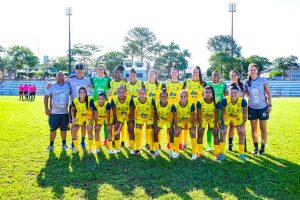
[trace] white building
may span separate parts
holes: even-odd
[[[147,79],[147,73],[149,68],[149,64],[145,61],[124,61],[123,64],[124,68],[125,68],[123,72],[123,77],[127,77],[125,78],[129,79],[129,74],[131,69],[134,68],[137,73],[137,76],[138,80],[146,81]]]

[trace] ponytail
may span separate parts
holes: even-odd
[[[203,85],[203,81],[202,77],[201,68],[198,66],[194,67],[199,70],[199,81],[200,85]]]
[[[240,79],[240,75],[238,71],[234,69],[235,70],[231,70],[230,73],[231,74],[232,73],[236,73],[238,76],[237,83],[239,86],[241,91],[243,92],[244,88],[243,90],[243,84]],[[249,78],[248,76],[248,80],[249,82]],[[251,81],[250,79],[250,83],[251,85]]]
[[[250,75],[249,70],[251,67],[255,67],[258,71],[258,65],[255,63],[250,63],[248,67],[248,74],[247,83],[250,88],[251,86],[251,82],[252,80]]]
[[[89,103],[88,100],[88,96],[87,89],[84,87],[80,87],[79,92],[80,94],[80,90],[84,90],[86,94],[85,99],[86,107],[87,111],[89,106],[88,103]]]

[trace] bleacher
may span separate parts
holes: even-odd
[[[0,83],[0,95],[18,95],[18,86],[21,84],[29,84],[33,85],[32,84],[36,85],[37,89],[37,95],[44,95],[47,83],[51,82],[56,80],[6,80],[1,82]],[[300,81],[269,81],[270,89],[271,87],[271,92],[272,96],[300,96]],[[227,85],[229,82],[226,81]]]

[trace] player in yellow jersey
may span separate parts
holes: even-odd
[[[130,122],[130,109],[133,105],[133,102],[131,102],[131,98],[128,96],[126,96],[126,90],[125,86],[122,85],[121,84],[117,90],[117,96],[116,96],[112,99],[111,104],[113,112],[114,132],[115,145],[116,149],[116,153],[120,152],[120,134],[121,130],[125,128],[125,124],[127,123],[128,131],[130,134],[129,138],[130,150],[131,148],[130,153],[133,154],[135,152],[133,151],[134,145],[134,139],[133,124],[131,120]],[[113,145],[109,143],[109,146]]]
[[[195,106],[193,102],[188,101],[188,93],[185,89],[180,92],[180,98],[179,102],[177,102],[172,106],[173,118],[175,126],[174,139],[174,154],[171,156],[174,158],[178,158],[179,154],[179,143],[180,137],[182,130],[186,127],[189,129],[190,133],[192,148],[192,153],[193,151],[192,158],[190,159],[195,160],[197,157],[196,151],[197,147],[197,144],[195,130]]]
[[[159,154],[159,147],[161,139],[162,131],[164,127],[165,124],[167,129],[167,134],[169,134],[169,138],[171,139],[170,155],[172,155],[172,152],[174,144],[173,132],[169,131],[174,128],[172,127],[173,123],[172,106],[173,105],[168,99],[168,94],[165,89],[162,89],[162,91],[160,94],[160,100],[156,102],[157,119],[157,123],[154,129],[154,151],[155,151],[154,155],[156,158]]]
[[[246,160],[244,153],[245,143],[245,129],[244,124],[247,120],[248,117],[247,114],[248,113],[247,104],[246,100],[239,96],[239,89],[235,86],[231,86],[229,92],[230,92],[230,96],[225,97],[222,101],[222,130],[221,128],[222,135],[220,141],[220,158],[221,160],[225,160],[225,144],[226,136],[228,128],[231,124],[236,127],[239,137],[239,149],[240,157],[243,161],[247,161]]]
[[[147,92],[147,96],[152,98],[156,101],[157,100],[159,100],[159,95],[163,86],[162,82],[158,81],[157,78],[157,71],[153,69],[150,69],[148,73],[148,81],[145,81],[144,84],[145,87]],[[149,135],[150,134],[146,135],[146,149],[149,149],[150,145],[151,136]]]
[[[111,143],[112,141],[112,136],[111,129],[112,125],[112,120],[111,105],[107,99],[106,101],[106,96],[104,92],[99,93],[96,103],[95,101],[94,104],[94,109],[95,129],[95,140],[96,148],[95,153],[98,153],[100,150],[100,132],[103,125],[103,128],[105,123],[107,128],[108,134],[108,139]],[[89,149],[91,149],[93,145],[93,135],[89,133]],[[108,153],[110,154],[114,153],[111,148],[108,148]]]
[[[183,83],[178,80],[178,76],[179,72],[177,68],[173,67],[171,70],[171,79],[166,81],[165,85],[166,91],[168,95],[168,102],[172,104],[178,101],[179,101],[179,93],[182,89],[183,87]],[[174,132],[174,123],[173,122],[169,131],[172,133],[173,136]],[[188,131],[186,131],[185,137],[184,140],[186,145],[187,136],[188,135],[186,135]],[[167,146],[169,150],[170,148],[170,142],[168,137],[168,144]],[[180,142],[180,149],[182,149],[182,142]]]
[[[214,140],[214,153],[216,157],[217,160],[219,160],[219,155],[220,149],[219,151],[218,122],[218,111],[221,109],[220,104],[215,96],[214,88],[210,85],[204,88],[204,97],[199,100],[197,104],[198,126],[198,156],[201,160],[203,157],[203,137],[206,126],[208,129],[212,129]]]
[[[137,73],[134,68],[132,68],[129,75],[130,81],[126,83],[126,88],[127,94],[128,96],[133,98],[138,96],[138,91],[141,87],[143,85],[143,81],[139,80],[137,80]]]
[[[136,124],[134,132],[135,132],[135,154],[138,155],[140,154],[140,150],[142,138],[142,128],[146,123],[146,135],[150,136],[149,141],[150,150],[152,154],[154,154],[153,135],[153,128],[155,123],[156,125],[156,108],[154,99],[150,97],[147,97],[146,92],[147,92],[144,86],[142,86],[139,90],[139,95],[138,97],[133,99],[133,105],[131,108],[131,113],[135,113],[135,116],[134,114]],[[133,115],[130,116],[133,117]]]
[[[88,123],[88,131],[91,132],[92,130],[92,122],[93,118],[92,117],[88,117],[88,113],[93,112],[92,109],[94,106],[93,99],[87,95],[87,90],[84,86],[79,89],[79,97],[75,98],[72,103],[71,110],[72,130],[73,128],[72,135],[74,145],[73,152],[73,153],[77,153],[79,149],[78,136],[78,131],[81,126],[82,131],[86,131],[86,126]]]

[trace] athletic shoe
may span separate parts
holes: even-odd
[[[177,152],[176,154],[176,151],[173,155],[173,159],[177,159],[179,157],[179,153]]]
[[[258,150],[259,149],[254,149],[253,154],[257,155],[259,153]]]
[[[100,149],[96,148],[94,152],[96,154],[100,152]]]
[[[172,149],[169,153],[169,157],[172,158],[173,157],[173,153]]]
[[[109,151],[108,149],[108,154],[115,154],[115,152],[114,151],[110,149]]]
[[[220,156],[219,156],[221,161],[224,161],[225,159],[225,154],[221,153],[220,152]]]
[[[245,155],[244,154],[240,154],[240,157],[242,161],[246,162],[247,161]]]
[[[233,151],[233,144],[229,144],[228,150],[231,151]]]
[[[206,151],[209,152],[209,151],[213,151],[213,148],[209,147],[207,147]]]
[[[116,149],[115,152],[115,153],[119,153],[120,151],[120,149]]]
[[[123,147],[125,147],[125,142],[123,141],[121,141],[121,147],[125,148]]]
[[[217,161],[221,160],[220,159],[220,155],[217,155],[215,156]]]
[[[266,152],[262,149],[260,149],[259,152],[260,155],[264,155],[265,153]]]
[[[170,143],[167,144],[167,149],[170,150]]]
[[[88,154],[93,154],[93,150],[91,149],[89,149],[88,152]]]
[[[75,148],[72,149],[72,154],[75,154],[79,152],[79,150]]]
[[[145,149],[149,150],[150,149],[150,145],[148,144],[146,144],[145,147]]]
[[[179,149],[182,150],[183,149],[183,145],[181,144],[179,144]]]
[[[135,154],[135,151],[131,149],[130,152],[131,155]]]
[[[108,145],[108,141],[105,139],[103,143],[105,147],[106,146]]]
[[[136,150],[135,153],[136,156],[139,156],[140,155],[140,151],[138,150]]]
[[[152,150],[151,149],[150,153],[153,157],[154,155],[154,151]]]
[[[62,148],[62,150],[68,150],[70,148],[66,145],[63,145]]]
[[[203,158],[203,154],[198,154],[198,157],[201,161]]]
[[[159,155],[159,150],[156,150],[154,154],[155,157],[158,157]]]
[[[54,146],[48,146],[47,149],[47,151],[53,151],[54,150]]]
[[[191,160],[196,160],[198,158],[196,154],[193,154],[191,158]]]
[[[82,140],[81,142],[81,146],[82,148],[86,148],[85,141]]]

